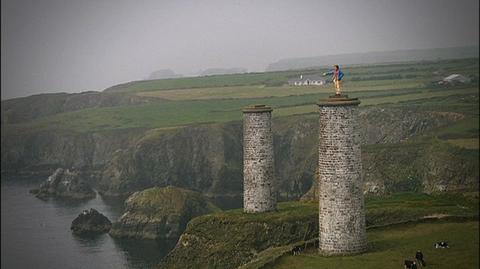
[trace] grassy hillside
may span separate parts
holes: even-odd
[[[53,128],[74,130],[79,132],[129,128],[161,128],[202,123],[224,122],[240,120],[242,115],[241,108],[251,103],[262,103],[274,107],[273,117],[277,117],[312,113],[316,112],[315,102],[319,99],[327,97],[328,93],[315,94],[281,97],[213,100],[183,100],[132,106],[120,106],[101,108],[94,108],[58,114],[19,124],[9,125],[10,128],[21,129],[37,129]],[[467,98],[471,95],[478,99],[478,86],[463,88],[458,87],[432,90],[428,89],[420,90],[416,89],[412,92],[403,90],[392,91],[388,90],[383,91],[353,92],[349,96],[358,97],[362,100],[361,106],[387,104],[415,101],[424,101],[429,98],[437,97],[460,96]]]
[[[277,211],[254,214],[245,214],[241,209],[225,211],[198,217],[192,220],[173,251],[162,262],[162,268],[234,268],[261,257],[268,260],[270,254],[276,256],[282,247],[318,237],[318,203],[281,202]],[[371,251],[364,255],[341,258],[322,258],[314,254],[310,255],[315,259],[311,265],[296,257],[305,258],[307,254],[293,257],[287,256],[279,260],[278,265],[282,268],[303,268],[303,264],[311,268],[324,268],[319,266],[324,264],[337,269],[336,262],[347,259],[353,267],[354,263],[375,261],[375,257],[385,259],[391,258],[386,268],[397,268],[391,265],[406,257],[404,253],[415,252],[417,247],[427,250],[427,242],[429,247],[437,240],[447,240],[460,248],[454,254],[468,259],[468,261],[460,261],[454,264],[469,265],[475,262],[473,249],[468,250],[468,255],[461,255],[459,250],[466,250],[476,245],[478,250],[478,239],[471,240],[472,236],[478,235],[478,227],[474,230],[477,221],[453,230],[452,234],[445,233],[454,226],[447,226],[443,228],[422,228],[407,235],[397,248],[392,244],[407,232],[405,228],[399,228],[402,232],[386,229],[382,234],[383,229],[378,227],[386,225],[420,221],[430,217],[449,216],[463,217],[470,219],[478,217],[478,193],[434,196],[410,193],[401,193],[381,198],[370,198],[366,200],[367,226]],[[461,234],[461,229],[470,228],[469,232]],[[369,255],[373,255],[373,259],[362,260]],[[419,242],[414,240],[417,237],[422,238]],[[460,239],[457,246],[456,239]],[[424,253],[430,255],[428,250]],[[394,254],[399,256],[388,256]],[[383,213],[379,214],[380,209]]]
[[[263,267],[273,269],[302,268],[306,269],[313,268],[372,268],[402,268],[404,260],[414,260],[415,252],[421,249],[425,258],[427,268],[479,268],[479,224],[477,220],[469,222],[442,222],[413,224],[370,230],[367,234],[370,246],[370,251],[362,255],[343,257],[321,257],[317,254],[315,249],[308,250],[297,256],[284,256],[272,265]],[[449,241],[450,249],[434,249],[433,244],[439,241]]]

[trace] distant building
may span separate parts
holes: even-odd
[[[298,78],[293,78],[288,80],[288,84],[291,86],[296,86],[315,85],[322,85],[326,84],[326,81],[322,76],[318,75],[300,75],[300,77]]]
[[[437,83],[442,84],[451,84],[462,83],[460,84],[470,83],[471,81],[471,79],[466,77],[459,74],[453,74],[444,78],[440,81]]]

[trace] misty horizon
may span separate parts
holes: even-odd
[[[202,4],[189,1],[147,1],[140,3],[132,1],[65,1],[49,0],[41,1],[2,1],[2,100],[42,93],[65,92],[100,91],[116,84],[145,79],[158,70],[168,69],[183,76],[195,76],[208,69],[244,68],[249,72],[263,72],[269,64],[285,59],[372,52],[461,47],[478,47],[478,1],[469,0],[457,1],[396,1],[376,0],[360,3],[355,1],[335,2],[335,6],[329,1],[280,2],[268,1],[258,3],[251,1],[207,1]]]

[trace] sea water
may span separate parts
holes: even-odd
[[[30,189],[37,188],[43,179],[24,179],[2,178],[1,185],[1,269],[39,268],[59,269],[80,268],[90,269],[99,268],[152,268],[175,246],[175,241],[132,240],[116,239],[107,234],[90,237],[79,237],[71,233],[70,228],[71,222],[85,209],[94,208],[114,222],[123,214],[123,200],[102,198],[99,194],[95,199],[84,201],[74,201],[62,199],[55,199],[41,200],[29,193]]]

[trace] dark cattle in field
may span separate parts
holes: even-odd
[[[406,260],[404,262],[404,268],[407,269],[417,269],[417,266],[415,262],[416,261]]]
[[[300,254],[301,250],[301,247],[299,246],[295,247],[293,250],[293,254],[294,256]]]

